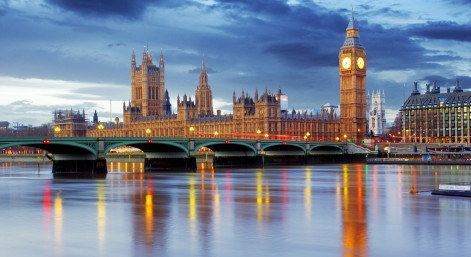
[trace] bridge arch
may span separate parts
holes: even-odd
[[[264,145],[262,145],[261,150],[266,152],[266,155],[302,155],[306,154],[306,150],[304,145],[300,144],[293,143],[289,143],[275,142],[277,143],[272,143]]]
[[[311,155],[312,154],[343,154],[344,152],[344,148],[338,145],[315,145],[310,148]]]
[[[105,156],[111,149],[122,146],[131,146],[139,149],[146,153],[153,152],[169,152],[174,153],[183,152],[187,157],[189,154],[189,150],[180,144],[168,141],[155,141],[149,142],[141,140],[139,141],[125,141],[113,143],[105,147],[104,152]]]
[[[0,149],[12,147],[17,146],[23,146],[32,147],[44,150],[50,153],[55,154],[69,155],[71,154],[88,155],[92,155],[96,160],[97,156],[97,150],[91,146],[84,144],[73,142],[62,142],[52,141],[46,144],[42,142],[42,138],[40,141],[33,141],[13,142],[0,145]]]
[[[253,156],[257,155],[257,149],[252,145],[247,143],[241,142],[235,142],[229,141],[231,142],[227,143],[224,141],[216,141],[214,142],[209,142],[197,145],[195,148],[195,152],[202,148],[202,147],[206,147],[210,149],[214,152],[216,156],[220,156],[230,152],[233,155]]]

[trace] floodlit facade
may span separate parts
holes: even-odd
[[[165,88],[164,57],[161,51],[158,66],[153,64],[152,56],[148,50],[144,50],[141,65],[137,66],[134,50],[131,59],[131,101],[123,104],[123,123],[103,123],[103,129],[98,129],[99,125],[95,122],[87,128],[86,136],[95,137],[189,137],[254,138],[290,139],[325,141],[354,140],[357,144],[361,141],[366,133],[366,106],[365,93],[366,55],[364,49],[359,42],[358,30],[352,14],[348,27],[346,39],[339,54],[340,96],[340,118],[335,111],[336,105],[329,108],[322,108],[318,113],[287,111],[287,97],[279,88],[275,94],[266,89],[260,94],[256,89],[253,96],[242,90],[240,94],[233,92],[233,114],[221,114],[220,110],[213,111],[212,89],[209,83],[209,79],[203,59],[199,80],[194,100],[185,94],[177,99],[177,113],[172,113],[168,92]]]
[[[447,89],[446,93],[441,93],[440,87],[434,82],[431,90],[429,84],[426,85],[426,92],[422,95],[417,88],[417,82],[414,83],[414,90],[401,108],[401,117],[403,142],[420,142],[424,143],[428,142],[457,143],[470,143],[470,120],[471,92],[464,92],[461,87],[457,79],[456,84],[453,90]]]

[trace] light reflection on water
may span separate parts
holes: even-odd
[[[126,161],[108,163],[109,174],[104,178],[53,178],[50,165],[41,166],[39,171],[36,165],[2,163],[0,181],[0,252],[6,256],[67,256],[71,255],[114,256],[311,256],[413,256],[447,256],[471,252],[471,199],[437,196],[425,192],[415,196],[407,193],[413,185],[420,191],[427,191],[441,183],[471,181],[471,172],[467,166],[334,165],[279,167],[260,169],[215,169],[203,162],[196,173],[175,172],[143,173],[143,163]]]

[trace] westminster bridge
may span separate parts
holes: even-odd
[[[214,152],[214,167],[234,166],[259,167],[264,166],[265,160],[282,163],[283,161],[302,163],[345,160],[352,156],[365,155],[369,150],[351,143],[339,142],[297,141],[285,140],[255,140],[211,138],[179,138],[145,137],[52,137],[48,138],[32,137],[9,137],[0,139],[0,149],[16,146],[27,146],[42,149],[53,155],[49,157],[53,160],[53,173],[107,173],[105,156],[112,149],[122,146],[130,146],[142,150],[145,154],[145,171],[164,169],[196,170],[196,164],[195,153],[203,147],[208,148]]]

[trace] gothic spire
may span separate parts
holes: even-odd
[[[352,7],[350,22],[349,20],[348,28],[356,28],[355,23],[353,11],[353,9]]]
[[[203,54],[202,65],[202,72],[204,70],[205,72],[205,64],[204,60],[204,56]]]

